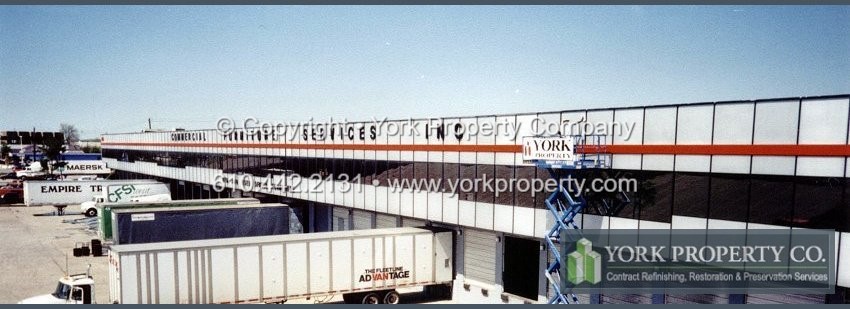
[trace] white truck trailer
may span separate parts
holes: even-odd
[[[75,205],[92,200],[96,197],[101,196],[105,187],[109,185],[142,184],[149,183],[160,183],[154,180],[94,180],[78,181],[74,180],[56,181],[38,181],[28,180],[24,182],[24,202],[26,206],[59,205]]]
[[[93,217],[97,215],[97,210],[96,205],[100,203],[137,202],[148,202],[171,201],[171,194],[169,186],[163,183],[155,182],[151,183],[132,184],[128,183],[114,184],[110,184],[106,186],[106,190],[103,190],[100,195],[95,197],[89,201],[81,203],[80,208],[82,213],[89,217]]]
[[[453,231],[441,231],[418,228],[394,228],[204,240],[122,245],[113,246],[109,253],[109,280],[110,302],[131,304],[146,303],[279,303],[292,299],[316,297],[342,294],[345,301],[351,303],[399,303],[399,295],[395,288],[422,286],[439,289],[448,289],[453,279]]]

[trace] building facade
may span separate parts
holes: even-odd
[[[604,154],[610,154],[610,170],[578,172],[585,178],[636,179],[637,188],[620,207],[603,207],[589,194],[589,204],[577,222],[583,228],[624,229],[777,229],[812,228],[836,231],[837,292],[832,295],[582,295],[583,302],[674,303],[696,302],[797,303],[844,302],[850,282],[850,200],[848,132],[850,128],[850,95],[700,103],[396,121],[347,123],[339,126],[274,126],[274,130],[233,129],[113,134],[102,135],[103,159],[124,178],[156,178],[171,183],[175,198],[254,196],[271,201],[285,201],[300,211],[303,224],[308,231],[373,228],[428,224],[457,230],[455,265],[457,274],[452,297],[462,303],[537,302],[550,296],[543,272],[550,259],[541,238],[553,223],[544,204],[547,190],[523,190],[516,181],[504,192],[449,186],[462,180],[487,178],[546,181],[550,173],[522,160],[522,137],[553,133],[593,133],[604,138]],[[401,188],[390,187],[403,180],[424,179],[440,185],[424,189],[402,181]],[[614,125],[596,131],[583,123],[632,126],[623,132]],[[484,127],[501,128],[511,134],[485,134]],[[246,174],[254,175],[251,189],[243,181]],[[618,199],[612,195],[596,194],[597,199]]]

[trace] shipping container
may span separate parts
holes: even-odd
[[[205,240],[123,245],[114,245],[109,253],[109,284],[110,302],[131,304],[144,303],[276,303],[294,299],[342,294],[346,302],[369,303],[397,303],[399,299],[395,288],[423,286],[432,291],[449,290],[453,277],[453,232],[409,227],[395,228]]]
[[[140,207],[112,209],[111,214],[113,244],[132,244],[190,240],[213,239],[289,234],[289,219],[291,211],[286,204],[272,203],[262,204],[232,205],[215,205],[172,207]]]

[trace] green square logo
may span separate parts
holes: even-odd
[[[576,241],[576,251],[567,255],[566,263],[567,277],[568,281],[575,285],[585,282],[596,284],[601,282],[601,274],[602,256],[598,253],[592,250],[592,242],[585,238]]]

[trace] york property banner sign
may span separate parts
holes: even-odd
[[[575,162],[575,144],[572,136],[564,137],[523,137],[523,161],[530,161],[541,160],[544,161],[561,161],[571,163]]]
[[[761,294],[783,294],[792,293],[825,294],[833,293],[836,278],[834,230],[644,230],[564,230],[561,235],[561,254],[563,262],[560,269],[562,293],[653,293],[686,294],[700,293]]]

